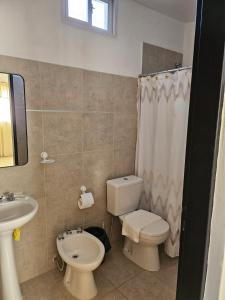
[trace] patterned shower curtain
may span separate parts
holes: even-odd
[[[179,256],[179,244],[182,202],[185,156],[187,129],[191,79],[191,69],[187,70],[179,70],[174,73],[164,73],[154,76],[143,77],[139,79],[138,102],[138,134],[136,154],[136,174],[144,179],[144,191],[140,204],[141,208],[146,209],[161,216],[170,224],[170,234],[165,245],[165,251],[169,256],[174,257]]]

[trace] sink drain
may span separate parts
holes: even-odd
[[[80,255],[76,254],[72,256],[72,258],[77,259],[79,256]]]

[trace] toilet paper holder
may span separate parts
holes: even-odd
[[[86,193],[87,189],[86,186],[82,185],[80,189],[82,194]]]
[[[92,193],[90,192],[86,193],[87,189],[85,185],[81,186],[80,191],[81,189],[81,195],[79,199],[78,200],[78,207],[81,209],[89,208],[93,206],[94,204],[94,198]]]

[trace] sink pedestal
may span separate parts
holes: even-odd
[[[13,243],[13,239],[12,237],[13,231],[5,231],[7,232],[2,232],[0,235],[0,269],[2,281],[2,294],[3,300],[22,300],[22,297],[19,284],[18,279],[15,260]]]

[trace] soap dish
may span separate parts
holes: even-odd
[[[46,152],[42,152],[41,155],[42,160],[39,162],[42,164],[51,164],[55,163],[55,160],[53,159],[48,159],[48,153]]]

